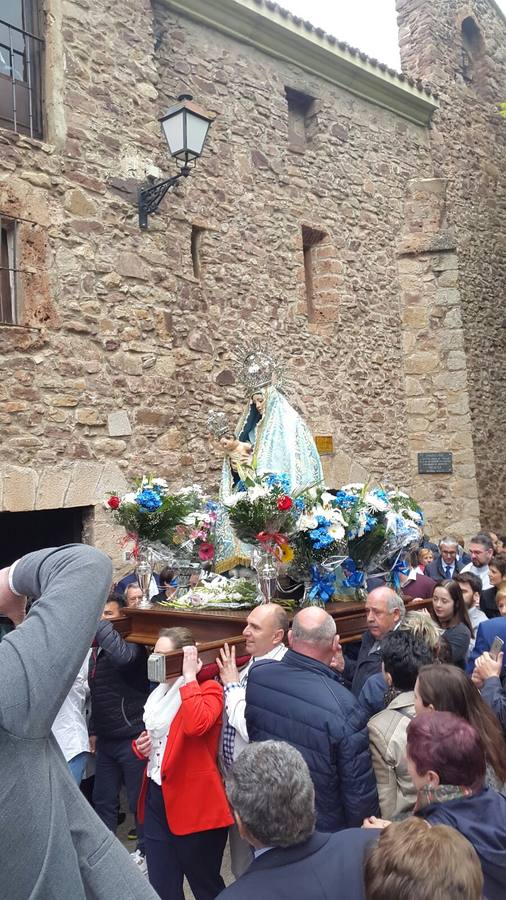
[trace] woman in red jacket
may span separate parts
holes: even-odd
[[[184,900],[183,879],[185,874],[196,900],[213,900],[225,887],[220,871],[229,826],[233,821],[217,764],[218,747],[221,731],[223,703],[223,688],[215,681],[197,682],[196,677],[201,667],[192,635],[185,628],[162,629],[154,652],[165,653],[182,648],[184,653],[182,676],[173,684],[160,684],[150,695],[146,703],[144,717],[146,729],[133,744],[136,754],[147,758],[148,762],[139,800],[138,817],[144,820],[144,832],[149,880],[162,900]]]

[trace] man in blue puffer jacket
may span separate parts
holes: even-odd
[[[335,622],[324,610],[311,606],[296,614],[288,635],[289,649],[280,662],[260,661],[251,667],[246,693],[246,720],[250,741],[277,740],[286,741],[299,750],[306,761],[314,784],[318,831],[334,832],[346,828],[361,825],[364,818],[373,814],[378,807],[376,786],[369,749],[366,714],[350,691],[339,682],[337,673],[329,666],[340,648]]]

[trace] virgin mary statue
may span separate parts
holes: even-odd
[[[288,475],[292,494],[324,481],[321,461],[312,435],[307,425],[279,389],[272,384],[275,368],[273,360],[265,353],[256,350],[247,357],[242,368],[243,374],[242,378],[248,389],[250,400],[239,422],[235,432],[241,445],[249,443],[252,448],[252,461],[257,473],[261,475],[270,473]],[[252,546],[239,541],[233,532],[223,500],[241,487],[229,457],[224,460],[220,485],[220,511],[217,522],[215,540],[215,567],[217,572],[224,572],[238,565],[251,565]]]

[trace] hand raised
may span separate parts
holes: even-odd
[[[239,672],[237,668],[236,661],[235,647],[230,648],[226,642],[223,648],[220,649],[220,655],[216,660],[219,671],[219,675],[222,685],[239,682],[240,678]]]
[[[504,656],[503,652],[499,653],[497,660],[493,659],[489,652],[486,651],[479,657],[475,660],[475,669],[482,681],[494,676],[500,677],[502,671]]]
[[[202,667],[202,662],[198,658],[198,652],[196,647],[192,645],[183,646],[183,655],[182,674],[186,683],[196,680],[196,676]]]

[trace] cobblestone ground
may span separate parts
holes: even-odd
[[[134,852],[136,845],[134,841],[129,841],[127,836],[134,823],[133,817],[128,813],[125,820],[118,829],[117,836],[129,852]],[[229,885],[233,880],[233,876],[230,867],[230,856],[228,844],[227,845],[223,860],[222,871],[222,875],[226,884]],[[185,880],[185,896],[186,900],[194,900],[194,896],[187,882]],[[126,796],[122,792],[121,803],[121,807],[124,812],[127,808]]]

